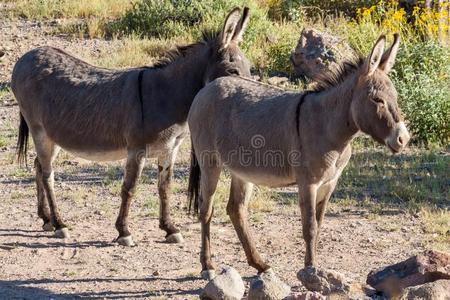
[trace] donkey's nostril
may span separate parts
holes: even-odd
[[[398,143],[401,145],[403,145],[403,139],[400,135],[398,138]]]

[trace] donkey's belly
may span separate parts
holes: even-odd
[[[252,172],[253,171],[235,170],[231,169],[230,171],[237,176],[245,181],[250,182],[254,184],[269,187],[282,187],[289,186],[296,183],[296,180],[294,176],[288,175],[283,176],[267,172],[256,172],[258,171]]]
[[[87,160],[94,161],[115,161],[123,159],[127,157],[127,152],[125,148],[123,149],[114,150],[102,151],[96,151],[82,150],[84,151],[65,149],[65,150],[73,155]]]

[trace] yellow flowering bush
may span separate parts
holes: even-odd
[[[356,21],[363,26],[366,24],[378,24],[382,31],[389,34],[397,32],[408,38],[415,38],[423,39],[424,37],[431,38],[436,38],[444,41],[448,41],[450,19],[448,7],[450,4],[447,2],[438,3],[439,7],[431,8],[415,6],[409,19],[403,7],[399,6],[398,0],[382,0],[376,5],[366,8],[361,8],[357,10],[357,16]]]

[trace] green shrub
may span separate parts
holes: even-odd
[[[430,41],[419,43],[406,43],[401,49],[398,55],[394,72],[392,77],[399,93],[400,103],[405,114],[416,142],[426,144],[438,144],[445,145],[450,142],[450,50],[436,42]]]
[[[144,1],[134,3],[133,8],[128,11],[120,21],[115,24],[114,31],[120,31],[126,34],[134,33],[151,37],[170,37],[182,34],[184,30],[201,22],[204,16],[203,13],[211,3],[211,0],[201,1],[179,0],[164,1],[152,0],[142,0]]]
[[[234,0],[230,1],[224,0],[168,0],[164,1],[154,0],[142,0],[142,1],[134,3],[133,8],[127,11],[125,15],[119,21],[112,25],[111,30],[115,33],[129,34],[132,33],[143,36],[168,38],[187,34],[197,37],[202,30],[217,30],[223,23],[224,18],[229,11],[234,7],[250,6],[252,16],[249,27],[246,33],[246,41],[250,42],[255,39],[255,34],[258,35],[263,27],[258,24],[261,20],[266,19],[264,10],[259,7],[255,1]]]

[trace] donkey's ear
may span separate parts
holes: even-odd
[[[366,61],[364,65],[364,75],[369,76],[370,76],[375,72],[379,65],[383,54],[385,42],[385,36],[383,35],[379,37],[379,38],[375,44],[370,55],[366,60]]]
[[[381,59],[381,61],[379,67],[382,70],[386,73],[389,73],[393,66],[394,65],[396,56],[398,51],[400,42],[400,38],[398,33],[394,33],[394,40],[392,46],[388,49],[386,50]]]
[[[227,48],[232,40],[239,22],[240,16],[240,10],[237,6],[228,14],[225,20],[224,26],[220,34],[221,48]]]
[[[232,39],[232,40],[237,42],[238,43],[242,41],[243,39],[243,35],[247,27],[249,20],[250,15],[249,14],[249,9],[248,7],[244,7],[243,13],[236,28],[234,35]]]

